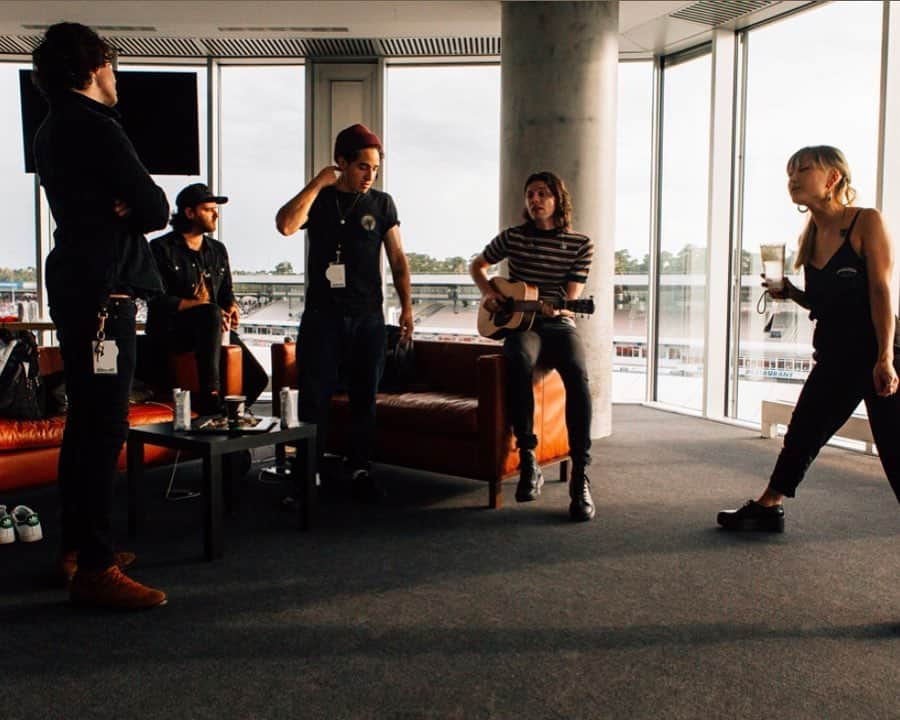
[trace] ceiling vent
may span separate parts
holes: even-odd
[[[421,57],[426,56],[439,57],[462,56],[495,56],[500,54],[500,37],[457,37],[455,38],[401,38],[383,39],[379,41],[383,51],[383,55],[390,57]]]
[[[152,57],[204,57],[208,54],[204,48],[191,38],[130,37],[113,36],[106,38],[117,49],[120,55],[125,56]]]
[[[219,27],[218,30],[222,32],[282,33],[305,33],[309,32],[326,33],[345,33],[349,32],[349,27],[308,26],[260,26],[230,27]]]
[[[215,57],[237,58],[242,57],[302,57],[306,55],[306,47],[304,39],[278,38],[204,38],[202,42],[208,48],[209,54]]]
[[[500,37],[393,38],[379,39],[355,38],[246,37],[218,37],[210,38],[139,36],[108,34],[105,38],[117,48],[122,59],[143,57],[160,58],[204,58],[209,57],[232,58],[324,58],[328,59],[390,57],[496,57],[500,55]],[[29,54],[41,41],[42,35],[0,36],[0,54],[13,55]]]
[[[717,27],[748,14],[780,3],[780,0],[700,0],[669,15],[671,17],[713,27]]]
[[[23,54],[31,51],[32,46],[23,42],[23,40],[19,38],[8,36],[0,36],[0,53],[9,54]]]
[[[106,33],[127,32],[141,33],[152,32],[157,32],[157,28],[152,26],[109,25],[92,25],[92,28],[102,34]],[[44,31],[51,26],[48,24],[23,24],[22,27],[29,30],[37,30]]]
[[[307,38],[305,42],[309,57],[317,58],[328,57],[376,57],[377,53],[372,40],[361,38]]]
[[[39,45],[42,40],[42,36],[19,36],[15,39],[27,48],[29,53],[33,50]]]

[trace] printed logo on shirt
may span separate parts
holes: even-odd
[[[361,226],[367,231],[373,231],[376,226],[376,221],[373,215],[369,214],[366,214],[361,217],[360,222]]]
[[[855,277],[859,275],[859,272],[855,267],[847,267],[839,268],[835,273],[840,277],[848,278],[851,277]]]

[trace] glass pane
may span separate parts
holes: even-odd
[[[761,294],[759,244],[786,242],[788,276],[796,285],[803,286],[803,274],[792,270],[792,260],[806,216],[798,214],[787,193],[786,161],[799,147],[826,144],[839,147],[847,157],[852,173],[852,184],[858,191],[857,205],[874,206],[876,183],[882,3],[878,2],[831,3],[748,33],[748,71],[741,298],[737,416],[747,420],[759,420],[762,400],[795,401],[811,365],[813,327],[806,310],[791,302],[770,302],[766,314],[757,314],[757,302]],[[828,72],[822,72],[823,58],[835,58],[835,49],[839,49],[839,59],[828,63]],[[840,88],[840,98],[834,96],[834,88]]]
[[[390,66],[387,73],[385,185],[397,203],[406,252],[412,272],[412,289],[417,333],[446,333],[475,334],[477,306],[480,294],[467,273],[468,262],[497,234],[499,209],[499,153],[500,69],[495,65],[415,67]],[[389,288],[390,320],[395,320],[398,306],[394,292]],[[439,181],[423,182],[425,176],[440,177]]]
[[[657,401],[701,410],[704,362],[705,280],[708,192],[709,131],[711,57],[705,55],[665,69],[664,77],[660,243],[659,333],[658,346]]]
[[[35,270],[36,264],[35,212],[34,201],[34,174],[25,174],[24,165],[19,80],[19,70],[30,69],[31,65],[2,62],[0,66],[0,95],[12,100],[0,105],[0,128],[3,128],[0,156],[0,177],[2,177],[4,218],[6,231],[0,243],[0,317],[17,316],[17,304],[22,301],[33,301],[37,299]]]
[[[220,79],[221,107],[220,123],[221,191],[230,200],[221,210],[219,239],[227,245],[242,316],[242,338],[267,371],[271,372],[270,345],[296,333],[302,308],[304,257],[303,232],[285,238],[276,231],[275,218],[278,208],[305,186],[305,71],[303,65],[278,65],[274,66],[222,66]]]
[[[644,401],[646,392],[648,261],[650,221],[652,102],[653,64],[648,62],[619,63],[617,158],[617,189],[615,255],[613,388],[613,402]]]

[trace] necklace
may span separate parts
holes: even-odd
[[[349,216],[354,208],[360,196],[360,193],[356,193],[352,202],[345,212],[341,211],[339,196],[336,192],[335,197],[335,201],[339,219],[339,223],[342,225],[346,225],[346,220]]]

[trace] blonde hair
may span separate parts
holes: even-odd
[[[817,167],[824,170],[835,170],[839,173],[840,177],[831,190],[835,198],[843,205],[847,207],[852,206],[857,196],[857,192],[851,185],[851,175],[848,163],[843,153],[836,147],[824,145],[804,147],[794,153],[787,162],[787,171],[789,175],[804,161],[810,162]],[[815,248],[816,226],[810,217],[799,237],[798,250],[793,266],[798,269],[809,262]]]

